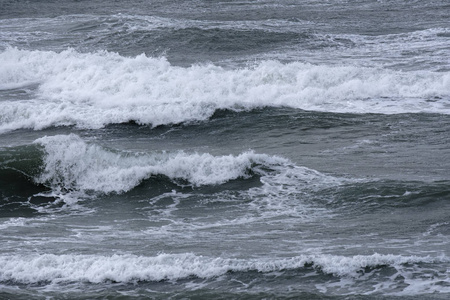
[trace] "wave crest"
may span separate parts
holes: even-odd
[[[10,48],[0,53],[0,90],[40,83],[35,99],[20,101],[3,101],[0,116],[0,132],[23,128],[41,129],[49,126],[74,125],[84,128],[99,128],[108,124],[135,121],[140,124],[159,125],[209,119],[217,109],[252,109],[265,106],[278,107],[283,106],[307,110],[360,113],[387,113],[430,112],[450,114],[450,76],[448,72],[432,72],[424,71],[406,72],[351,66],[324,66],[296,62],[284,64],[277,61],[264,61],[254,66],[237,69],[227,69],[212,65],[197,65],[186,68],[173,66],[164,58],[153,58],[142,55],[134,57],[125,57],[109,52],[84,53],[68,50],[59,53],[48,51],[29,51]]]
[[[255,271],[264,273],[305,268],[309,266],[324,273],[340,277],[359,277],[365,268],[376,268],[382,266],[388,266],[401,270],[403,265],[409,264],[432,263],[449,263],[448,259],[444,257],[438,258],[427,257],[375,254],[366,256],[360,255],[349,257],[330,255],[302,255],[290,258],[266,259],[234,259],[212,258],[187,253],[185,254],[162,254],[152,257],[129,255],[114,255],[110,256],[88,255],[55,255],[51,254],[10,256],[0,256],[0,281],[13,281],[25,283],[51,282],[56,283],[78,281],[96,283],[107,281],[122,282],[176,280],[193,276],[201,278],[213,278],[229,272],[244,272]]]
[[[190,154],[181,151],[174,153],[163,152],[150,154],[142,153],[117,153],[106,149],[94,144],[88,144],[75,134],[39,138],[35,143],[42,145],[46,154],[44,158],[44,167],[42,172],[35,180],[39,183],[47,184],[54,188],[67,191],[74,190],[89,191],[89,190],[106,193],[115,192],[119,193],[128,191],[139,184],[143,180],[155,175],[164,175],[173,180],[182,179],[194,186],[221,184],[230,180],[241,178],[247,178],[252,175],[248,172],[256,165],[262,164],[268,166],[275,164],[286,163],[284,159],[255,153],[250,151],[238,155],[214,156],[208,153],[200,154],[196,153]]]

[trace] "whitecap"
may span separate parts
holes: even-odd
[[[230,69],[212,65],[196,65],[186,68],[172,66],[164,57],[156,58],[144,56],[126,57],[110,52],[80,53],[70,49],[63,52],[19,50],[15,48],[9,48],[0,53],[0,86],[21,86],[33,82],[40,82],[35,99],[26,101],[3,101],[0,113],[0,132],[23,128],[41,129],[49,126],[74,125],[83,128],[100,128],[108,124],[134,121],[140,124],[156,125],[206,120],[218,109],[247,110],[262,107],[288,107],[307,110],[354,113],[381,113],[385,114],[426,112],[450,114],[450,74],[446,72],[414,71],[406,72],[369,67],[316,65],[298,62],[284,63],[276,61],[264,61],[250,67]]]

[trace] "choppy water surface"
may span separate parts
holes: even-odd
[[[392,299],[396,298],[447,299],[450,293],[450,132],[450,4],[446,1],[218,1],[141,1],[113,2],[99,1],[1,1],[0,11],[0,298],[13,299],[132,299],[136,298],[179,299],[270,299],[274,298],[317,299]]]

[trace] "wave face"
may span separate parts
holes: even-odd
[[[82,128],[100,128],[108,124],[134,121],[140,124],[157,125],[207,120],[217,109],[246,110],[267,106],[274,107],[290,107],[296,109],[356,113],[410,113],[425,112],[449,114],[450,76],[448,72],[432,72],[422,71],[406,72],[351,66],[321,66],[295,62],[283,64],[277,61],[264,61],[254,66],[231,70],[212,65],[198,65],[186,68],[173,66],[164,58],[153,58],[142,55],[135,57],[125,57],[109,52],[81,53],[68,49],[59,53],[48,51],[32,51],[10,48],[0,53],[0,91],[7,91],[13,89],[26,90],[30,85],[38,84],[29,99],[9,101],[2,101],[2,110],[0,114],[0,132],[23,128],[42,129],[50,126],[73,125]]]

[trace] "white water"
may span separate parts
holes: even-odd
[[[183,152],[169,153],[164,152],[151,154],[137,153],[115,153],[104,149],[94,144],[90,145],[86,143],[77,135],[71,134],[40,138],[35,142],[44,146],[46,154],[45,159],[45,168],[43,173],[35,180],[40,183],[49,183],[54,187],[60,186],[65,189],[90,190],[107,193],[114,192],[125,192],[139,184],[142,180],[147,179],[153,175],[164,175],[172,179],[183,179],[195,186],[211,184],[220,184],[233,179],[249,177],[248,172],[254,163],[261,163],[265,161],[282,162],[285,160],[247,152],[237,156],[232,155],[216,157],[209,154],[188,154]]]
[[[31,51],[9,48],[0,53],[0,91],[24,88],[32,84],[39,84],[36,95],[29,100],[1,100],[0,121],[0,133],[21,128],[41,129],[49,126],[74,125],[83,128],[100,128],[108,124],[135,121],[141,124],[157,125],[204,120],[208,119],[218,109],[246,110],[264,106],[279,107],[283,106],[307,110],[358,113],[412,113],[425,112],[450,114],[450,73],[425,71],[403,72],[383,69],[352,66],[332,66],[307,64],[298,62],[285,64],[275,61],[264,61],[252,67],[236,69],[226,69],[212,65],[199,65],[186,68],[173,66],[164,58],[154,58],[141,55],[131,58],[108,52],[84,53],[68,50],[59,53],[48,51]]]
[[[395,277],[405,277],[404,281],[417,284],[411,288],[407,282],[406,291],[411,290],[412,294],[428,293],[433,291],[433,286],[450,282],[449,274],[443,271],[436,274],[434,279],[418,275],[422,268],[417,264],[438,263],[449,263],[448,257],[425,257],[375,254],[371,255],[359,255],[350,257],[329,255],[302,255],[290,258],[252,259],[235,259],[211,258],[187,253],[185,254],[160,254],[156,256],[116,255],[109,256],[95,255],[69,255],[39,254],[0,256],[0,281],[11,281],[23,283],[34,283],[49,282],[57,284],[75,282],[83,282],[98,283],[107,281],[122,282],[176,280],[193,276],[201,278],[213,278],[225,274],[230,271],[237,272],[243,272],[256,271],[261,273],[280,272],[304,268],[305,264],[310,265],[317,271],[336,276],[351,281],[364,281],[364,268],[390,267],[395,269]],[[446,289],[440,286],[441,292]],[[385,290],[390,290],[388,284]]]
[[[156,175],[163,175],[175,181],[181,179],[187,181],[191,186],[212,185],[218,185],[234,179],[250,177],[249,170],[263,176],[261,180],[264,184],[262,194],[269,195],[276,193],[276,187],[284,186],[284,190],[289,186],[294,187],[300,185],[304,188],[312,189],[322,186],[328,186],[338,184],[343,181],[307,168],[295,166],[286,159],[248,151],[238,155],[214,156],[207,153],[186,153],[182,151],[149,153],[113,152],[94,144],[88,144],[78,136],[74,134],[43,137],[34,142],[43,146],[45,151],[43,171],[34,181],[46,184],[55,190],[64,191],[93,191],[105,193],[122,193],[130,190],[144,180]]]

